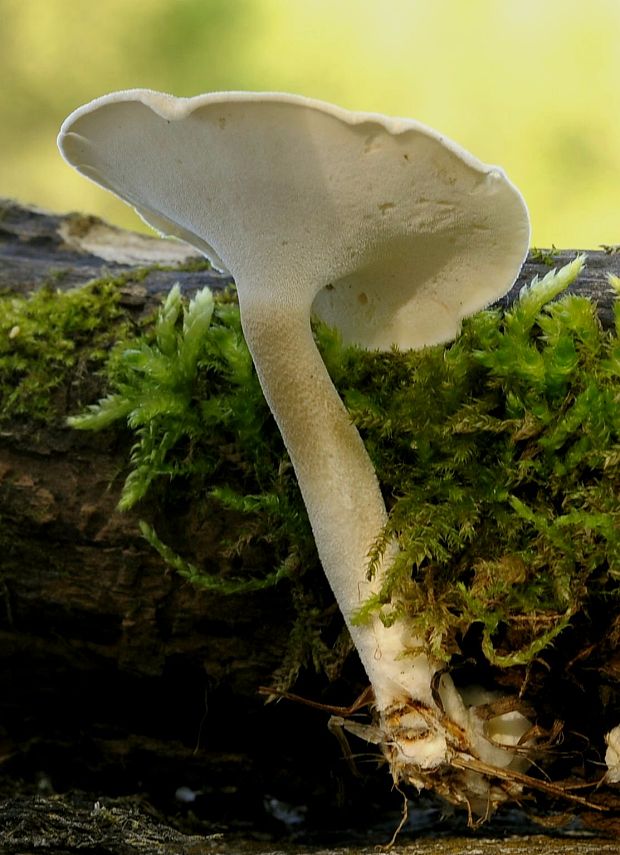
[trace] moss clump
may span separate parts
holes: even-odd
[[[619,431],[620,311],[616,330],[602,331],[591,301],[570,295],[553,302],[580,272],[584,259],[579,260],[533,284],[508,311],[487,310],[468,320],[455,344],[413,352],[372,353],[343,347],[335,333],[321,326],[315,331],[321,352],[374,461],[391,511],[388,526],[376,548],[375,560],[387,539],[396,537],[401,548],[378,597],[364,605],[359,620],[376,610],[387,624],[404,614],[435,655],[446,660],[458,652],[472,625],[480,630],[482,656],[498,667],[530,663],[571,621],[604,603],[612,626],[620,595]],[[287,577],[303,587],[303,570],[320,572],[302,502],[279,436],[266,407],[241,332],[238,309],[230,294],[214,298],[204,291],[185,307],[177,288],[169,296],[152,330],[132,346],[116,350],[107,367],[114,394],[71,421],[76,428],[100,428],[122,418],[136,433],[131,469],[120,503],[126,509],[158,489],[160,497],[186,495],[207,510],[208,501],[243,515],[244,522],[224,549],[229,556],[259,542],[270,544],[274,564],[260,575],[231,579],[210,575],[166,546],[149,523],[142,523],[143,533],[166,560],[194,583],[227,592],[262,587]],[[305,652],[318,646],[316,620]],[[306,614],[317,605],[304,601]]]
[[[119,507],[126,511],[163,483],[173,492],[180,486],[200,503],[207,499],[245,516],[247,523],[225,547],[229,556],[254,539],[273,544],[281,561],[263,577],[230,579],[206,573],[176,554],[160,540],[152,526],[142,521],[142,533],[170,564],[194,584],[227,593],[245,591],[272,585],[296,565],[301,543],[312,541],[291,468],[283,461],[284,449],[263,397],[242,334],[237,304],[228,292],[215,300],[208,288],[200,292],[186,305],[176,285],[167,297],[152,328],[130,346],[123,342],[112,354],[108,366],[109,384],[115,391],[82,414],[69,419],[69,425],[79,429],[101,429],[123,419],[135,433],[136,441],[131,454],[131,470],[122,492]]]
[[[49,421],[59,408],[54,406],[55,397],[76,375],[93,372],[101,368],[107,360],[110,347],[117,339],[127,334],[127,325],[118,304],[119,292],[116,282],[101,282],[62,292],[50,285],[26,297],[0,296],[0,422],[18,418],[27,418],[35,423]]]
[[[356,422],[367,431],[376,461],[393,500],[386,537],[395,536],[402,548],[386,579],[381,594],[362,611],[378,610],[386,624],[404,613],[436,655],[447,660],[473,623],[482,629],[482,652],[493,665],[527,664],[565,628],[574,616],[605,598],[611,610],[618,610],[620,591],[620,387],[620,348],[616,331],[602,331],[592,301],[572,295],[551,303],[579,273],[584,260],[579,260],[525,289],[509,312],[485,311],[467,321],[460,337],[450,348],[384,356],[384,375],[390,378],[383,388],[371,382],[369,390],[344,392]]]

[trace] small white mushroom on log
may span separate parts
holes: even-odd
[[[378,572],[369,579],[368,556],[388,518],[373,465],[323,364],[310,330],[312,312],[341,330],[343,340],[370,348],[419,348],[452,340],[458,333],[462,318],[492,303],[510,289],[526,256],[530,236],[528,213],[522,197],[500,168],[484,164],[442,135],[413,120],[345,110],[333,105],[288,94],[235,92],[213,93],[185,99],[141,89],[108,94],[76,110],[63,124],[58,142],[64,158],[81,173],[126,201],[156,230],[189,242],[235,278],[244,333],[267,401],[281,432],[296,473],[323,566],[373,688],[383,746],[395,780],[434,787],[454,801],[497,800],[484,776],[450,763],[456,755],[507,769],[522,760],[512,748],[528,722],[502,720],[481,724],[439,664],[426,655],[403,619],[388,628],[377,618],[360,626],[352,621],[361,604],[381,586],[381,576],[396,547],[388,548]]]

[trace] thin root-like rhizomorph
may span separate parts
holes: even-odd
[[[382,733],[376,728],[376,739],[370,739],[367,734],[372,730],[371,726],[348,721],[354,714],[367,707],[371,707],[374,701],[374,693],[369,685],[350,706],[329,705],[319,702],[288,692],[273,688],[259,687],[259,693],[267,696],[267,702],[279,699],[286,699],[325,712],[331,713],[328,723],[328,728],[338,741],[343,755],[353,776],[361,777],[356,765],[349,744],[343,731],[347,730],[368,742],[374,742],[378,745],[382,740]]]
[[[262,687],[258,688],[258,693],[267,696],[267,703],[280,699],[284,699],[299,703],[321,711],[327,712],[344,717],[350,717],[361,709],[371,706],[374,701],[374,695],[371,687],[369,685],[350,706],[343,706],[331,705],[316,701],[285,691],[276,688]]]

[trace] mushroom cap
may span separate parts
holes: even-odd
[[[242,305],[255,300],[314,311],[327,323],[340,328],[344,341],[372,348],[414,348],[450,340],[458,332],[462,318],[490,304],[511,289],[529,246],[529,218],[523,198],[501,169],[484,164],[439,133],[413,120],[348,110],[306,97],[278,93],[218,92],[185,99],[138,88],[104,96],[76,110],[63,122],[58,141],[62,156],[81,173],[131,204],[147,223],[164,234],[183,239],[203,252],[217,268],[234,275]]]

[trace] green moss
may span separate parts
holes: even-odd
[[[617,331],[602,331],[593,304],[583,297],[568,296],[555,300],[581,270],[584,259],[531,284],[509,311],[487,310],[468,320],[455,344],[413,352],[372,353],[343,347],[334,331],[318,326],[316,338],[331,374],[365,440],[390,506],[389,525],[375,548],[375,560],[390,537],[398,540],[400,551],[377,598],[363,606],[359,620],[376,610],[387,624],[403,614],[437,656],[449,660],[473,625],[479,627],[481,652],[491,664],[502,667],[532,662],[574,619],[605,602],[611,623],[618,612],[620,569],[620,410],[619,403],[620,345]],[[100,428],[122,418],[135,433],[136,443],[120,506],[130,508],[149,494],[171,503],[189,495],[207,513],[208,501],[240,515],[244,521],[221,550],[229,558],[260,542],[271,549],[272,566],[238,579],[208,573],[164,544],[150,523],[143,523],[143,533],[168,562],[195,584],[226,592],[258,588],[289,578],[307,622],[316,605],[303,599],[304,571],[320,574],[308,524],[294,476],[261,393],[242,335],[234,294],[213,297],[203,291],[187,306],[175,288],[168,298],[153,329],[130,348],[117,349],[107,365],[113,394],[71,421],[76,428]],[[309,658],[318,648],[315,620],[310,634],[298,623],[293,636]]]
[[[126,511],[164,483],[167,501],[174,505],[177,492],[194,496],[197,503],[209,501],[246,519],[222,550],[223,557],[230,558],[254,542],[269,544],[274,565],[264,576],[232,579],[202,571],[166,546],[149,523],[142,523],[143,534],[169,564],[194,584],[225,593],[263,588],[295,573],[303,553],[315,550],[291,466],[285,463],[283,445],[263,397],[242,335],[238,307],[231,291],[218,296],[216,301],[207,288],[186,305],[175,285],[160,310],[155,324],[129,347],[125,342],[113,350],[108,365],[109,384],[115,392],[68,422],[77,429],[102,429],[120,420],[126,421],[137,437],[131,456],[131,469],[120,498],[120,508]]]
[[[107,360],[110,347],[117,338],[126,335],[127,326],[118,304],[118,282],[100,282],[63,292],[50,285],[28,296],[0,296],[0,423],[17,418],[27,418],[35,423],[51,420],[57,411],[54,400],[77,374],[99,370]]]
[[[548,249],[533,247],[530,252],[530,257],[532,261],[541,263],[551,267],[556,263],[557,248],[553,244],[550,249]]]
[[[604,597],[618,605],[620,570],[619,374],[620,354],[617,331],[602,331],[592,302],[572,295],[550,303],[578,274],[583,263],[579,260],[533,284],[506,314],[487,310],[466,322],[461,337],[450,348],[383,357],[386,362],[398,361],[403,385],[389,381],[382,390],[344,392],[356,422],[372,433],[374,457],[393,498],[386,537],[397,537],[401,550],[385,581],[381,595],[362,611],[377,610],[387,624],[404,613],[437,655],[445,659],[459,650],[459,641],[473,623],[482,627],[482,649],[489,662],[503,666],[530,662],[576,616]]]

